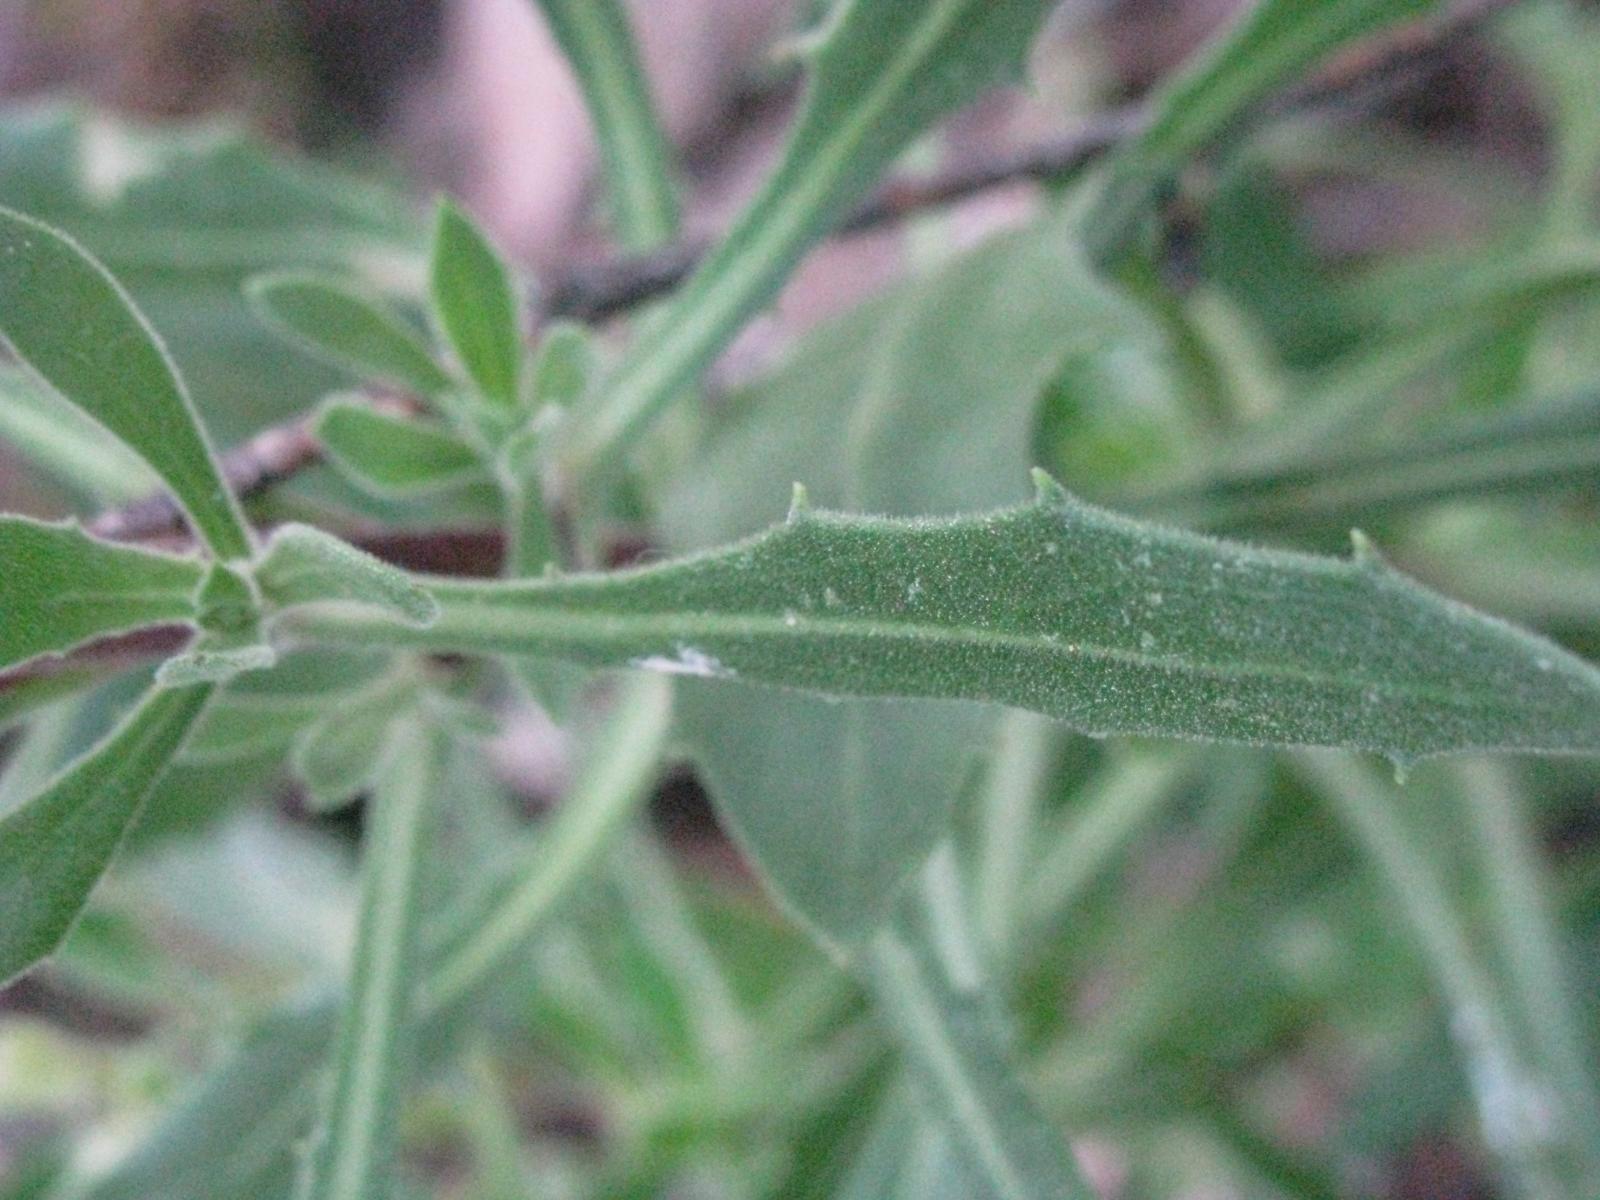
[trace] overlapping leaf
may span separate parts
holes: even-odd
[[[1551,643],[1446,599],[1399,575],[1361,545],[1352,561],[1270,551],[1145,524],[1075,501],[1046,481],[1038,503],[980,516],[934,521],[808,515],[721,552],[610,576],[499,584],[432,581],[442,616],[430,629],[408,631],[348,613],[307,618],[305,632],[491,653],[541,653],[697,676],[736,678],[832,693],[984,700],[1031,708],[1095,733],[1139,733],[1263,744],[1314,744],[1363,748],[1403,759],[1472,748],[1600,753],[1600,671]]]
[[[116,280],[70,239],[30,217],[0,209],[0,336],[41,379],[117,436],[142,457],[169,486],[201,536],[222,559],[249,555],[252,542],[231,491],[227,488],[189,398],[160,340]]]
[[[204,570],[198,561],[119,546],[92,538],[74,524],[48,524],[17,516],[0,517],[0,671],[44,654],[61,653],[91,639],[164,622],[191,622],[197,617],[196,596]]]

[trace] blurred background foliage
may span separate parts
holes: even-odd
[[[1024,497],[1029,459],[1104,504],[1255,540],[1342,553],[1356,524],[1405,569],[1450,593],[1600,658],[1600,7],[1570,0],[1493,4],[1446,39],[1407,47],[1405,29],[1385,36],[1400,65],[1350,85],[1371,45],[1345,53],[1304,85],[1326,97],[1275,107],[1183,174],[1151,236],[1111,282],[1083,272],[1045,186],[1017,181],[824,246],[710,373],[703,402],[657,435],[612,549],[617,561],[726,540],[781,518],[792,478],[826,505],[895,512],[962,511]],[[1349,761],[1089,740],[1010,716],[1046,786],[1011,880],[1020,914],[1001,951],[1025,1074],[1104,1196],[1472,1199],[1540,1193],[1540,1089],[1594,1099],[1600,1038],[1600,769],[1584,762],[1451,762],[1418,768],[1406,784]],[[109,264],[169,341],[219,442],[231,446],[357,382],[285,348],[245,307],[239,285],[265,267],[333,267],[418,312],[429,195],[457,193],[548,294],[616,252],[582,97],[527,0],[12,0],[0,8],[0,201],[66,228]],[[876,1139],[897,1138],[890,1052],[853,986],[770,906],[687,772],[679,772],[477,1029],[428,1034],[440,1053],[404,1126],[418,1196],[847,1196]],[[359,815],[311,816],[282,766],[287,746],[317,713],[318,670],[358,681],[370,665],[355,657],[290,673],[282,695],[235,687],[172,778],[61,958],[0,994],[0,1197],[283,1196],[292,1161],[278,1114],[314,989],[343,970]],[[690,234],[720,230],[770,161],[797,95],[792,41],[815,7],[783,0],[679,0],[632,6],[649,74],[678,152]],[[1034,54],[1031,89],[993,95],[922,142],[897,169],[912,180],[1051,135],[1143,96],[1235,12],[1233,0],[1084,0],[1064,5]],[[0,362],[0,508],[86,515],[145,495],[151,481],[112,442]],[[470,485],[426,500],[373,498],[322,465],[254,501],[259,519],[309,518],[436,569],[492,570],[493,503]],[[540,817],[561,794],[583,723],[518,709],[488,756],[456,764],[461,821],[436,856],[440,889]],[[105,727],[133,686],[125,680],[8,732],[0,810]],[[1533,988],[1571,989],[1579,1016],[1514,1030],[1519,1062],[1478,1052],[1478,1008],[1539,1013]],[[1411,862],[1374,859],[1373,805],[1402,824]],[[965,838],[984,845],[984,806],[964,803]]]

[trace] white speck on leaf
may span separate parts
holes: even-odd
[[[722,664],[718,659],[692,646],[678,644],[675,657],[656,655],[637,658],[630,661],[630,666],[665,674],[709,678],[730,678],[735,676],[736,672]]]

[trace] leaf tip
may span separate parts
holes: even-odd
[[[1035,467],[1030,471],[1035,490],[1034,501],[1037,505],[1056,508],[1066,507],[1072,503],[1072,498],[1063,485],[1043,468]]]
[[[785,522],[792,524],[797,523],[812,515],[813,510],[808,491],[803,483],[796,481],[792,484],[791,500]]]

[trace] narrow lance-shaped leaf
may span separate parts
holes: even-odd
[[[307,1200],[376,1200],[392,1193],[399,1115],[418,978],[420,887],[430,804],[441,782],[442,738],[415,720],[396,723],[376,784],[371,825],[363,851],[361,916],[351,982],[334,1059],[334,1082],[326,1116],[314,1132],[307,1175],[299,1194]]]
[[[334,399],[320,410],[313,429],[333,466],[363,490],[381,497],[407,497],[431,493],[487,479],[482,463],[472,448],[448,429],[438,423],[386,413],[354,400]]]
[[[66,936],[149,795],[198,718],[213,688],[202,686],[153,690],[105,739],[59,774],[42,792],[0,820],[0,987],[54,951]]]
[[[613,715],[591,745],[588,763],[530,863],[519,858],[485,889],[487,902],[472,908],[427,955],[430,965],[417,1016],[427,1024],[419,1038],[423,1053],[448,1041],[432,1032],[457,1019],[480,985],[514,960],[578,884],[594,872],[620,824],[646,796],[668,733],[670,683],[662,679],[637,675],[629,680]],[[184,1102],[175,1107],[133,1153],[89,1189],[84,1200],[129,1200],[159,1194],[166,1200],[210,1200],[217,1195],[282,1195],[294,1140],[303,1133],[313,1098],[313,1082],[338,1021],[338,1005],[321,1000],[312,1006],[276,1016]]]
[[[195,596],[205,570],[199,562],[106,543],[90,537],[74,524],[48,524],[17,516],[0,516],[0,671],[40,655],[63,652],[94,638],[160,623],[193,621],[196,616]]]
[[[1018,75],[1039,23],[1051,5],[1044,0],[901,0],[895,4],[840,0],[826,20],[821,39],[813,51],[811,87],[779,167],[733,229],[679,293],[658,324],[646,331],[602,390],[591,413],[577,427],[560,457],[570,476],[581,479],[592,462],[619,452],[731,339],[750,315],[773,297],[805,250],[917,134],[994,83]]]
[[[626,13],[618,0],[538,0],[539,6],[576,73],[596,131],[617,226],[624,243],[633,250],[646,250],[676,235],[678,210],[669,168],[668,144],[653,109],[646,79],[638,61]]]
[[[221,559],[248,557],[252,541],[235,499],[225,483],[190,400],[162,343],[123,289],[103,267],[66,236],[24,215],[0,208],[0,336],[39,377],[113,433],[147,461],[172,490],[197,531]]]
[[[945,1135],[974,1190],[968,1194],[988,1200],[1067,1200],[1092,1196],[1077,1171],[1061,1133],[1048,1122],[1013,1072],[1002,1018],[982,968],[980,950],[966,923],[953,851],[947,844],[930,859],[917,888],[907,894],[897,919],[873,939],[864,974],[880,1014],[898,1042],[926,1112]]]
[[[251,280],[246,293],[259,314],[271,326],[312,353],[361,377],[389,382],[429,397],[448,389],[452,384],[419,337],[388,310],[338,280],[298,272],[263,275]]]
[[[463,367],[487,398],[508,409],[517,402],[519,372],[522,358],[520,306],[507,267],[483,234],[457,206],[447,201],[440,205],[435,230],[430,268],[430,286],[433,314],[439,327]]]
[[[978,699],[1035,709],[1093,733],[1137,733],[1261,744],[1309,744],[1362,748],[1405,759],[1475,747],[1600,754],[1600,671],[1555,645],[1433,593],[1388,567],[1360,541],[1351,561],[1260,549],[1149,525],[1075,501],[1046,479],[1038,503],[985,515],[947,520],[905,520],[800,514],[778,529],[722,551],[613,575],[508,583],[429,581],[442,613],[430,629],[409,631],[353,613],[306,616],[301,631],[325,639],[410,643],[467,652],[545,654],[700,676],[723,676],[834,693]]]
[[[1149,102],[1152,117],[1142,132],[1119,146],[1108,163],[1104,186],[1084,224],[1091,255],[1100,262],[1111,258],[1126,241],[1144,207],[1158,189],[1192,156],[1221,135],[1244,110],[1287,80],[1353,40],[1389,25],[1428,12],[1435,0],[1260,0],[1198,57],[1196,62],[1167,82]]]

